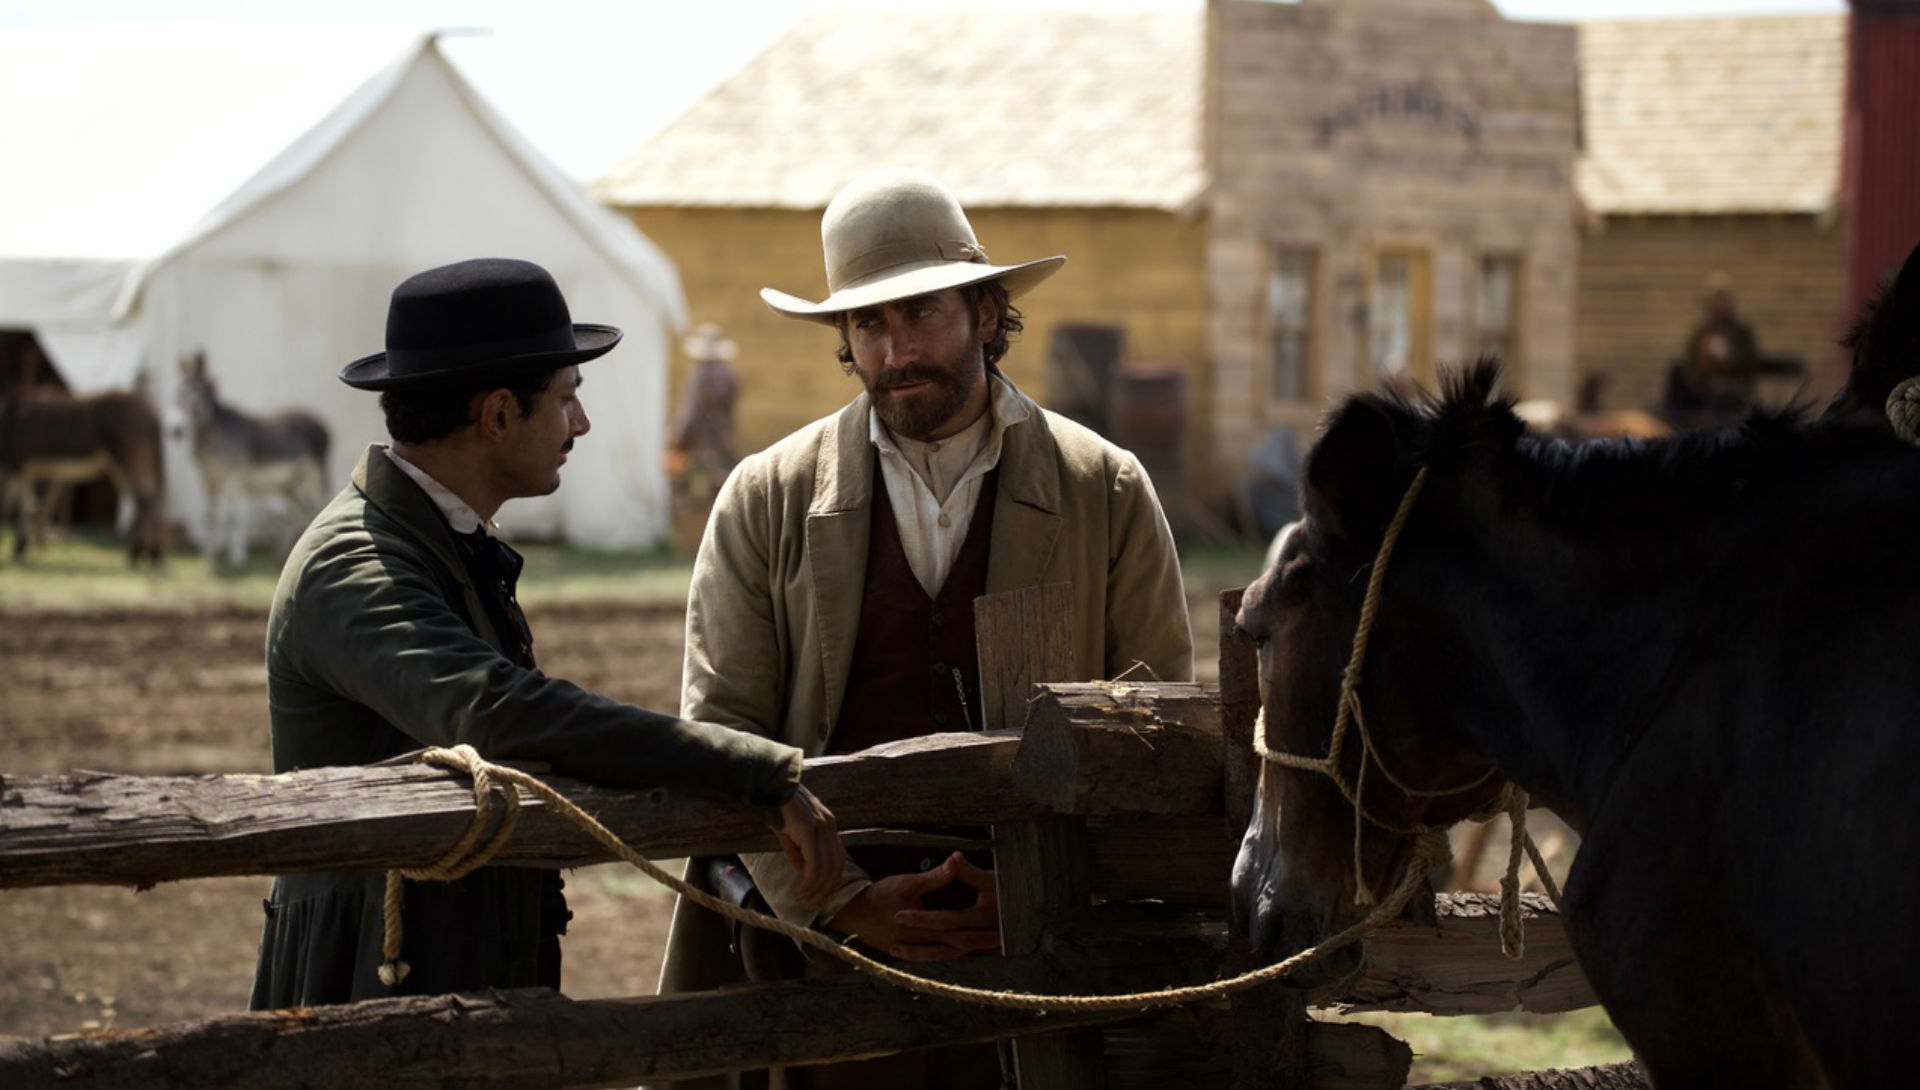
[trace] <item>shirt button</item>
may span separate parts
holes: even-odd
[[[945,528],[950,526],[951,520],[949,515],[943,513],[938,516],[937,522],[940,527]]]

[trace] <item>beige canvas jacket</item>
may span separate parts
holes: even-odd
[[[870,509],[876,478],[865,393],[835,415],[812,423],[738,465],[718,496],[695,563],[688,612],[681,715],[773,736],[812,755],[823,752],[838,717],[858,627],[866,569]],[[1014,390],[1031,412],[1027,420],[1007,427],[999,469],[986,589],[989,593],[1059,582],[1073,584],[1076,675],[1081,681],[1114,677],[1140,662],[1165,681],[1192,679],[1192,640],[1178,557],[1158,498],[1137,458],[1082,426],[1043,409]],[[663,992],[710,988],[737,979],[720,918],[684,903],[677,909],[661,984]],[[792,897],[795,874],[776,853],[746,859],[762,892],[783,918],[804,924],[814,920]],[[852,869],[840,894],[827,903],[835,911],[865,879]]]

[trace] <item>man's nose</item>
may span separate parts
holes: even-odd
[[[575,409],[575,422],[572,434],[577,437],[585,434],[591,430],[591,422],[586,411],[582,405]]]
[[[902,324],[891,323],[884,334],[886,341],[883,362],[884,366],[896,369],[906,367],[918,359],[918,341]]]

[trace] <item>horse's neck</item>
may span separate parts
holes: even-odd
[[[1614,779],[1653,724],[1677,679],[1676,671],[1697,661],[1700,620],[1710,608],[1711,581],[1644,586],[1627,595],[1591,589],[1616,584],[1582,574],[1584,564],[1606,565],[1602,554],[1577,559],[1572,569],[1522,555],[1506,540],[1485,543],[1496,558],[1482,565],[1485,581],[1433,578],[1487,660],[1482,666],[1497,682],[1498,697],[1464,718],[1463,727],[1505,772],[1576,827],[1582,827],[1604,799]]]

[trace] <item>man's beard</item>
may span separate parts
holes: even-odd
[[[876,411],[887,428],[896,435],[918,441],[928,441],[960,412],[984,378],[984,366],[978,358],[961,358],[950,367],[922,364],[887,374],[877,383],[862,376]],[[892,387],[926,381],[930,388],[905,397],[886,393]]]

